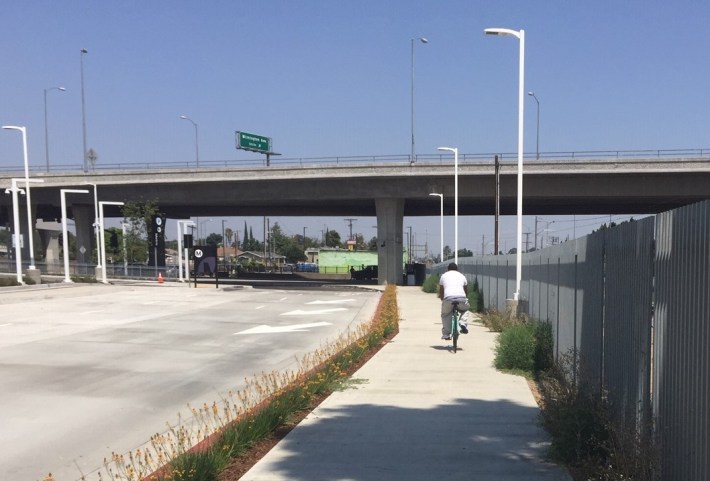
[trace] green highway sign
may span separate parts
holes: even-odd
[[[271,138],[244,132],[236,131],[236,148],[239,149],[263,153],[271,153]]]

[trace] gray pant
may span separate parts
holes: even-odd
[[[449,337],[451,334],[451,328],[453,308],[453,303],[454,301],[458,302],[458,311],[461,313],[467,312],[470,308],[467,297],[458,297],[456,298],[442,299],[441,317],[442,325],[442,336]]]

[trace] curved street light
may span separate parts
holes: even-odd
[[[198,126],[193,120],[188,117],[184,115],[181,115],[180,118],[186,120],[187,120],[193,124],[195,131],[195,137],[196,159],[196,164],[199,169],[199,156],[198,135]]]
[[[444,262],[444,244],[443,233],[444,235],[443,228],[443,201],[444,197],[443,193],[430,193],[429,196],[436,196],[440,197],[440,262]]]
[[[525,40],[525,33],[522,29],[518,31],[504,28],[488,28],[484,30],[485,35],[508,36],[513,36],[519,40],[519,91],[518,100],[519,104],[518,121],[518,162],[517,185],[517,234],[516,257],[516,290],[514,294],[514,300],[520,300],[520,294],[522,271],[522,216],[523,206],[522,202],[523,198],[523,141],[524,119],[523,115],[524,111],[524,62]]]
[[[44,182],[40,179],[30,179],[29,177],[27,137],[26,127],[22,126],[7,126],[2,126],[3,129],[10,130],[16,130],[20,132],[22,136],[23,148],[24,167],[26,188],[27,212],[29,247],[29,253],[30,263],[29,270],[34,270],[35,268],[34,246],[33,237],[34,226],[32,220],[31,200],[30,191],[30,182]],[[19,242],[19,236],[17,238]]]
[[[47,92],[49,91],[56,90],[64,92],[67,88],[60,86],[58,87],[53,87],[44,89],[44,116],[45,138],[46,169],[49,173],[50,166],[49,159],[48,136],[48,124],[47,101]]]
[[[454,198],[454,243],[455,245],[454,262],[458,264],[458,148],[444,147],[439,147],[438,150],[443,151],[451,151],[454,155]]]
[[[415,104],[414,100],[415,96],[414,91],[415,93],[415,71],[414,67],[415,61],[415,38],[411,38],[411,43],[411,149],[410,166],[416,162],[415,157],[415,136],[414,132],[415,128]],[[419,37],[418,39],[421,43],[426,44],[428,43],[428,39],[424,37]]]
[[[539,141],[540,113],[540,104],[539,99],[538,99],[533,91],[528,91],[528,95],[533,97],[535,99],[537,106],[537,117],[536,140],[536,160],[539,160]]]
[[[86,120],[85,107],[84,84],[84,76],[83,59],[84,55],[88,53],[88,49],[82,48],[80,51],[81,82],[81,95],[82,117],[83,146],[83,164],[84,172],[88,172],[88,167],[87,163],[88,157],[87,147]]]

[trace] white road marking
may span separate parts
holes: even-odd
[[[261,309],[265,307],[265,305],[261,305],[254,308],[257,310]]]
[[[307,305],[328,304],[337,304],[345,302],[355,302],[355,299],[342,299],[338,300],[319,300],[311,301],[306,303]]]
[[[282,316],[297,316],[314,315],[318,315],[341,311],[346,311],[346,308],[332,308],[328,309],[323,309],[306,311],[302,310],[296,310],[283,313],[279,314]]]
[[[86,311],[79,314],[82,315],[86,315],[93,314],[102,313],[105,311],[103,310],[94,310],[92,311]]]
[[[0,327],[5,327],[10,326],[13,324],[11,323],[3,323],[5,324],[0,324]]]
[[[278,300],[280,301],[284,301],[288,299],[287,297],[282,297],[282,298]]]
[[[320,327],[330,325],[332,323],[325,322],[317,322],[319,323],[296,324],[296,325],[273,327],[275,326],[262,325],[240,332],[234,333],[234,335],[259,334],[265,334],[289,332],[303,332],[315,327]]]

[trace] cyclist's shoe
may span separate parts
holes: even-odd
[[[444,340],[451,340],[451,336],[448,336],[442,335],[441,339]]]
[[[468,329],[467,326],[462,324],[461,326],[460,324],[460,331],[462,334],[466,334],[468,333]]]

